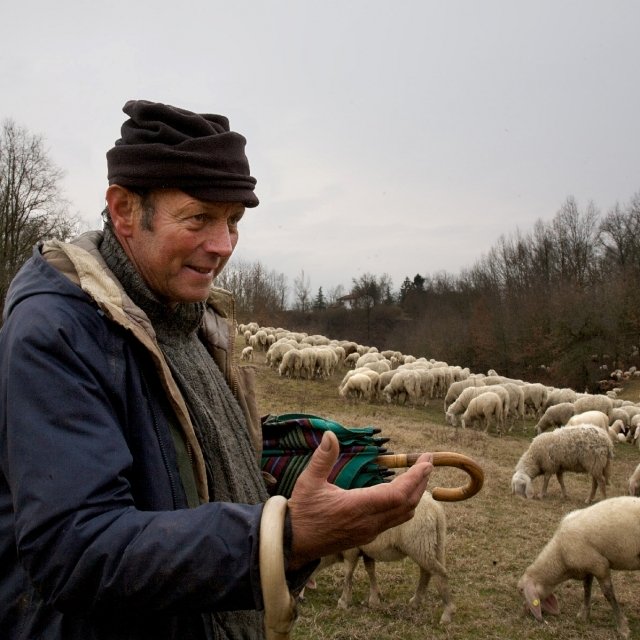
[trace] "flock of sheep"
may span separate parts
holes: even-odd
[[[610,570],[640,570],[640,496],[640,463],[628,480],[629,496],[605,499],[615,445],[625,443],[640,446],[640,404],[619,400],[614,395],[589,394],[506,378],[490,370],[486,375],[470,373],[470,369],[407,355],[320,336],[262,327],[252,323],[238,327],[246,342],[240,359],[251,360],[255,350],[265,351],[266,363],[284,377],[326,380],[337,371],[346,370],[337,391],[342,398],[357,402],[383,401],[418,406],[441,400],[448,424],[461,427],[476,426],[502,434],[527,417],[537,419],[536,434],[516,465],[511,484],[511,493],[527,498],[544,498],[551,476],[555,475],[565,498],[566,494],[563,478],[565,472],[586,473],[593,481],[586,503],[591,504],[599,488],[603,501],[566,515],[541,553],[527,569],[518,584],[531,613],[540,621],[543,614],[559,612],[553,590],[567,579],[581,579],[584,585],[584,600],[580,615],[586,620],[589,615],[592,582],[595,577],[612,608],[618,634],[629,637],[629,626],[616,601]],[[346,576],[339,606],[349,606],[352,574],[359,557],[363,556],[370,581],[370,604],[375,605],[379,599],[375,574],[375,560],[396,559],[408,556],[420,566],[420,580],[411,604],[419,604],[432,574],[445,608],[440,621],[448,623],[455,609],[449,593],[444,557],[446,524],[442,507],[430,498],[422,501],[413,520],[385,533],[367,547],[322,560],[320,567],[343,560]],[[537,496],[532,482],[543,475],[543,487]],[[619,531],[625,531],[624,542],[619,539]]]

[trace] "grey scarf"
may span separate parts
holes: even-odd
[[[197,335],[205,309],[205,303],[180,304],[171,309],[159,301],[135,269],[107,223],[100,251],[106,262],[133,301],[147,314],[156,332],[157,340],[175,379],[184,396],[205,461],[210,500],[254,504],[265,502],[267,495],[250,439],[244,415],[217,365]],[[216,638],[234,640],[263,638],[262,614],[255,611],[220,612],[213,615]]]

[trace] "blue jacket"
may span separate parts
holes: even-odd
[[[262,506],[207,503],[206,479],[201,453],[183,401],[154,342],[152,328],[106,271],[95,248],[96,237],[87,236],[78,244],[53,243],[37,249],[13,281],[5,304],[5,322],[0,333],[0,636],[4,640],[180,639],[209,637],[203,626],[203,611],[262,608],[258,563],[258,535]],[[207,314],[206,341],[237,396],[256,437],[257,417],[254,403],[242,392],[243,377],[230,354],[235,320],[229,293],[213,291]],[[199,495],[199,506],[190,509],[184,480],[189,476]],[[192,464],[186,470],[178,452],[182,446]],[[182,445],[174,446],[176,429]]]

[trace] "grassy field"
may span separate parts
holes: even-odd
[[[264,365],[264,354],[257,353],[254,361],[258,369],[258,397],[261,413],[305,412],[333,419],[346,426],[378,426],[389,439],[388,448],[396,452],[455,451],[471,456],[485,469],[485,485],[478,495],[462,503],[445,503],[448,524],[447,561],[450,584],[457,610],[450,625],[438,626],[442,605],[434,589],[430,585],[428,607],[416,611],[407,605],[417,583],[418,571],[413,561],[378,563],[377,570],[383,601],[380,609],[370,609],[365,603],[369,585],[361,562],[355,574],[353,606],[347,611],[336,608],[341,589],[342,569],[336,565],[319,574],[317,590],[307,590],[293,635],[294,639],[370,640],[374,638],[421,639],[425,638],[494,639],[534,638],[544,640],[553,638],[589,640],[615,637],[611,611],[598,586],[594,586],[591,623],[584,623],[575,619],[582,599],[582,584],[575,581],[565,583],[556,591],[562,612],[558,617],[547,616],[547,624],[538,623],[524,611],[524,603],[516,587],[517,580],[551,536],[561,516],[582,506],[591,484],[585,475],[565,474],[569,500],[562,500],[556,478],[551,480],[547,499],[526,501],[510,494],[510,481],[515,464],[533,436],[532,421],[517,424],[511,434],[501,437],[468,429],[457,429],[444,425],[443,401],[435,400],[425,409],[378,404],[352,404],[341,400],[336,391],[344,371],[325,381],[286,380]],[[616,572],[613,579],[618,600],[629,620],[632,637],[640,637],[640,614],[636,586],[640,576],[630,572]],[[618,444],[616,450],[608,496],[626,495],[627,479],[640,459],[640,451],[628,444]],[[437,468],[432,475],[431,486],[458,486],[467,478],[457,469]],[[624,397],[636,402],[640,397],[639,387],[626,387]]]

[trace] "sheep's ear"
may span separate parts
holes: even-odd
[[[541,602],[536,587],[528,580],[523,586],[523,591],[528,609],[536,619],[536,620],[543,622]]]
[[[559,615],[560,612],[558,600],[554,594],[551,594],[542,601],[541,605],[543,611],[552,615]]]

